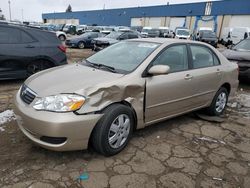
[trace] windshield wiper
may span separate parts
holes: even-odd
[[[98,64],[99,68],[104,68],[110,71],[111,72],[116,73],[117,72],[114,67],[102,64]]]
[[[89,65],[92,67],[99,69],[105,69],[111,72],[116,73],[117,73],[117,72],[114,67],[102,64],[93,63],[87,60],[85,60],[88,64]]]

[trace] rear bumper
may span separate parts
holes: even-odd
[[[20,97],[20,93],[18,92],[15,98],[15,109],[14,109],[19,127],[24,134],[31,140],[35,143],[47,149],[58,151],[63,151],[76,150],[87,149],[89,140],[92,130],[98,121],[102,116],[102,114],[77,115],[72,112],[66,113],[58,113],[42,111],[37,111],[31,107],[32,103],[28,105],[22,101]]]

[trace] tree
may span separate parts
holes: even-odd
[[[66,12],[72,12],[72,8],[70,4],[69,4],[66,10]]]
[[[1,8],[0,10],[0,20],[5,20],[5,18],[3,14]]]

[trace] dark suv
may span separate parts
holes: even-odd
[[[25,78],[39,71],[52,67],[60,65],[67,64],[67,61],[65,52],[65,48],[58,39],[55,33],[50,32],[41,30],[42,29],[28,27],[23,25],[15,25],[7,23],[0,22],[0,80],[9,79],[18,79]]]

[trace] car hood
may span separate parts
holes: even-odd
[[[58,94],[63,93],[77,93],[78,90],[83,90],[90,87],[103,83],[107,83],[107,82],[115,80],[123,76],[122,74],[118,74],[106,71],[93,68],[85,65],[81,63],[74,64],[63,66],[57,67],[40,72],[32,76],[25,81],[25,84],[31,89],[36,92],[39,97],[41,97]]]
[[[226,58],[230,60],[243,61],[250,61],[250,53],[247,51],[237,51],[228,49],[222,52],[222,53]]]
[[[112,38],[105,37],[102,37],[94,39],[96,41],[103,42],[107,42],[111,44],[119,42],[120,41]]]

